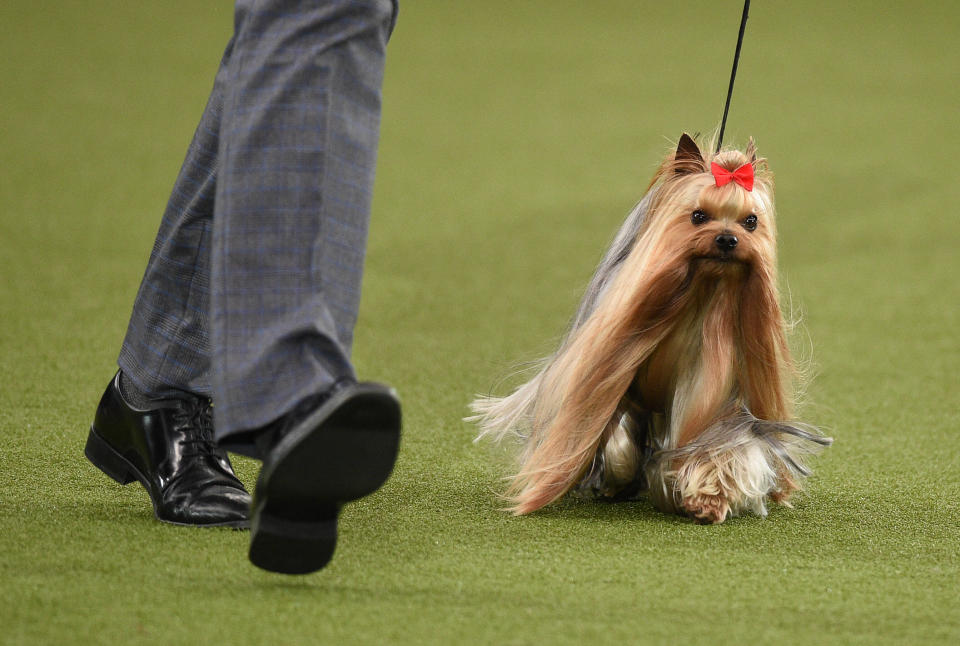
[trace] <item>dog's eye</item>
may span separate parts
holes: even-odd
[[[707,222],[711,219],[709,215],[701,209],[697,209],[692,213],[691,220],[694,225],[701,225]]]
[[[756,215],[751,214],[744,219],[743,223],[743,227],[748,231],[752,231],[756,230],[758,223],[758,219]]]

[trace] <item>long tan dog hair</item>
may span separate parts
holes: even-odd
[[[506,491],[512,512],[526,515],[576,489],[590,488],[600,496],[615,497],[642,483],[659,509],[690,514],[699,522],[722,522],[729,513],[766,513],[766,498],[785,503],[807,473],[803,460],[810,451],[831,441],[793,419],[795,375],[779,300],[776,265],[776,230],[772,178],[765,160],[757,157],[752,140],[745,152],[730,150],[705,156],[692,138],[684,133],[675,151],[661,163],[643,199],[630,213],[592,279],[570,329],[556,353],[544,359],[537,374],[507,397],[478,397],[471,406],[484,435],[500,439],[513,433],[523,439],[519,466]],[[734,182],[718,187],[710,168],[712,161],[730,172],[750,163],[754,176],[752,191]]]

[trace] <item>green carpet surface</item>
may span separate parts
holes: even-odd
[[[804,321],[794,342],[813,370],[803,417],[835,437],[795,507],[706,527],[656,512],[647,502],[609,505],[563,501],[527,518],[508,517],[497,497],[506,462],[501,450],[471,443],[476,430],[461,420],[474,393],[504,392],[518,363],[550,351],[616,227],[645,188],[660,158],[684,130],[710,132],[719,123],[741,8],[740,2],[405,1],[389,51],[373,221],[354,357],[361,376],[394,384],[405,403],[404,439],[396,471],[384,489],[344,510],[336,558],[323,572],[299,578],[265,573],[248,564],[246,532],[172,527],[154,521],[144,489],[115,485],[83,459],[82,448],[98,397],[109,379],[159,218],[232,28],[231,2],[4,1],[0,9],[0,644],[960,644],[960,395],[960,218],[956,210],[960,49],[956,44],[960,5],[953,3],[754,2],[725,140],[742,145],[752,134],[776,174],[785,298]],[[237,458],[238,474],[252,488],[258,463]]]

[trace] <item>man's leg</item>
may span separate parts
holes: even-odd
[[[218,162],[219,132],[228,65],[232,52],[232,40],[224,55],[212,93],[170,197],[134,307],[118,362],[121,369],[107,388],[98,407],[84,452],[92,463],[122,485],[138,480],[149,492],[157,519],[177,524],[244,527],[248,525],[250,496],[236,477],[225,452],[214,444],[210,400],[210,347],[208,334],[210,243]]]
[[[241,0],[237,3],[239,24],[224,103],[220,145],[221,166],[216,191],[213,243],[212,292],[213,385],[217,439],[244,452],[256,453],[244,440],[244,432],[263,426],[290,411],[305,398],[327,391],[338,380],[355,378],[349,357],[358,310],[379,131],[382,78],[386,44],[395,11],[390,0]]]
[[[323,567],[333,555],[340,505],[373,492],[388,476],[396,458],[400,429],[400,404],[389,387],[357,383],[349,357],[358,308],[379,130],[381,87],[386,45],[395,15],[395,5],[388,0],[239,0],[235,49],[230,63],[220,142],[221,167],[216,192],[212,258],[211,309],[212,370],[217,436],[221,444],[263,459],[252,510],[250,559],[261,568],[288,573],[306,573]]]

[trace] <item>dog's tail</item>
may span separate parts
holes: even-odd
[[[466,417],[465,421],[477,423],[480,427],[481,431],[474,441],[489,438],[499,442],[511,434],[523,440],[528,437],[532,416],[541,382],[543,378],[544,368],[537,375],[505,397],[494,397],[479,395],[470,405],[473,415]]]

